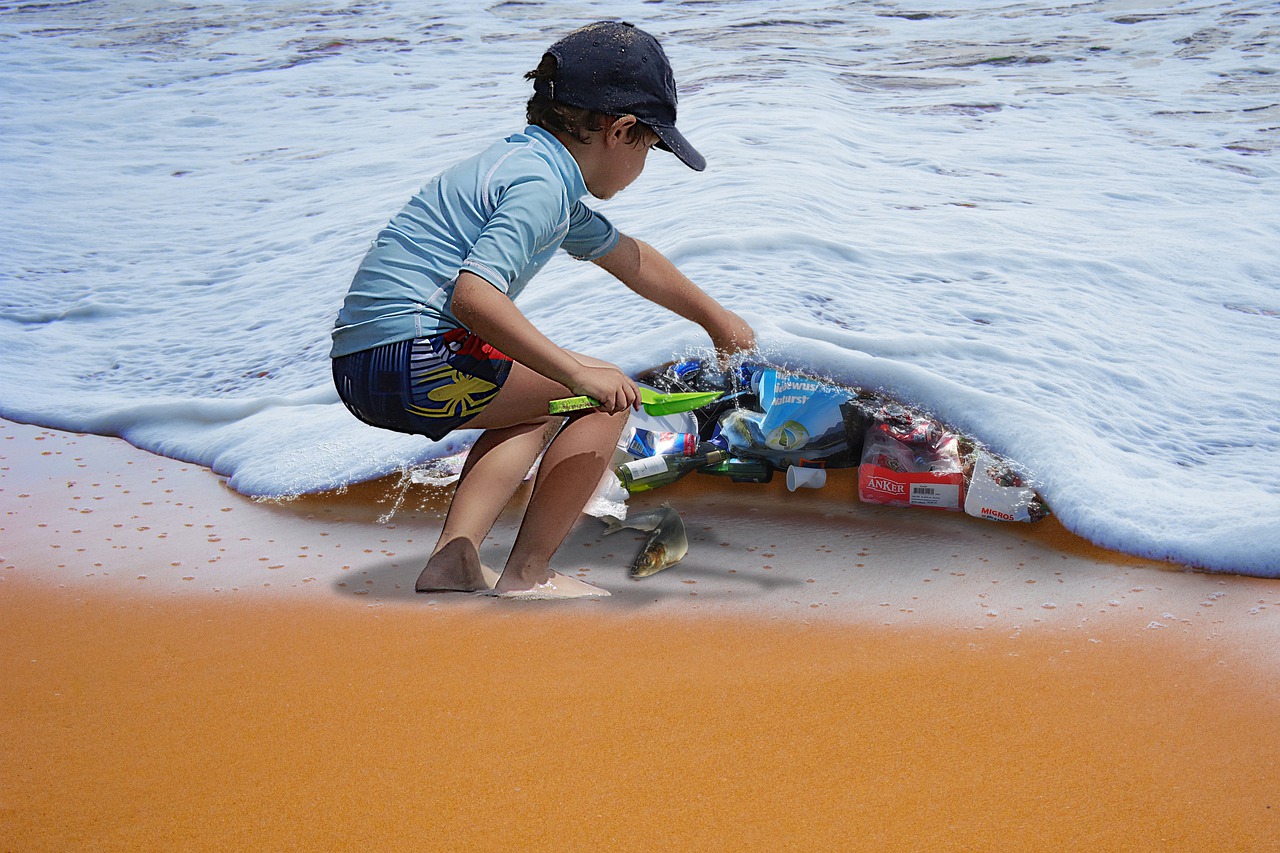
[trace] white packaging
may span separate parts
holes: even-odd
[[[665,415],[650,415],[642,408],[630,414],[627,425],[622,431],[617,446],[620,451],[625,451],[635,435],[637,429],[644,429],[653,432],[664,432],[692,434],[699,432],[696,417],[692,412],[688,412]],[[636,458],[628,454],[627,459]]]
[[[964,510],[968,515],[996,520],[1030,522],[1038,519],[1039,515],[1033,515],[1032,507],[1039,504],[1039,499],[1035,491],[1009,470],[1008,465],[986,451],[979,449],[976,454],[972,476],[966,492]],[[1001,477],[1006,481],[1012,480],[1018,485],[1001,485]]]

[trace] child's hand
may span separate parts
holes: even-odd
[[[589,396],[600,402],[599,409],[611,413],[619,412],[629,409],[638,410],[640,406],[640,394],[637,383],[617,368],[612,366],[604,367],[583,365],[570,388],[576,394]]]
[[[739,352],[751,350],[755,348],[755,335],[751,327],[735,313],[725,309],[719,323],[706,329],[714,345],[721,368],[725,368],[731,356]]]

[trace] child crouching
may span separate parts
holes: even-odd
[[[333,372],[339,395],[355,416],[372,425],[439,439],[455,429],[484,429],[467,457],[441,535],[416,587],[420,591],[484,591],[513,598],[566,598],[609,594],[593,584],[551,570],[549,564],[600,481],[630,411],[639,408],[639,388],[613,364],[562,349],[531,324],[514,301],[557,249],[595,263],[645,298],[702,326],[722,357],[754,346],[754,333],[744,321],[703,292],[655,249],[618,231],[608,220],[581,202],[586,195],[609,199],[640,176],[651,147],[670,151],[696,171],[705,168],[704,160],[676,128],[676,91],[669,63],[656,39],[627,23],[601,22],[576,30],[551,46],[533,73],[534,93],[527,106],[529,126],[435,176],[382,230],[355,275],[333,332]],[[481,564],[478,548],[539,455],[543,456],[519,533],[500,576]],[[565,417],[548,415],[550,400],[585,394],[601,402],[598,408]]]

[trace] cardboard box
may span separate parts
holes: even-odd
[[[858,487],[859,498],[865,502],[894,506],[917,506],[959,511],[963,505],[964,479],[962,472],[903,472],[865,463],[859,466]]]
[[[883,429],[873,428],[867,436],[859,470],[858,491],[861,501],[892,506],[917,506],[958,511],[964,506],[964,476],[956,438],[948,433],[935,434],[934,438],[924,443],[902,442]]]

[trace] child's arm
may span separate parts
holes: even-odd
[[[467,271],[461,271],[452,294],[451,309],[455,317],[472,332],[521,364],[563,385],[574,395],[587,395],[600,401],[600,408],[611,413],[640,407],[639,390],[635,382],[615,367],[605,368],[583,364],[540,332],[507,296],[483,278]]]
[[[703,327],[722,357],[753,348],[755,344],[754,333],[750,326],[735,313],[726,309],[680,272],[671,261],[647,243],[623,235],[615,249],[595,262],[641,296]]]

